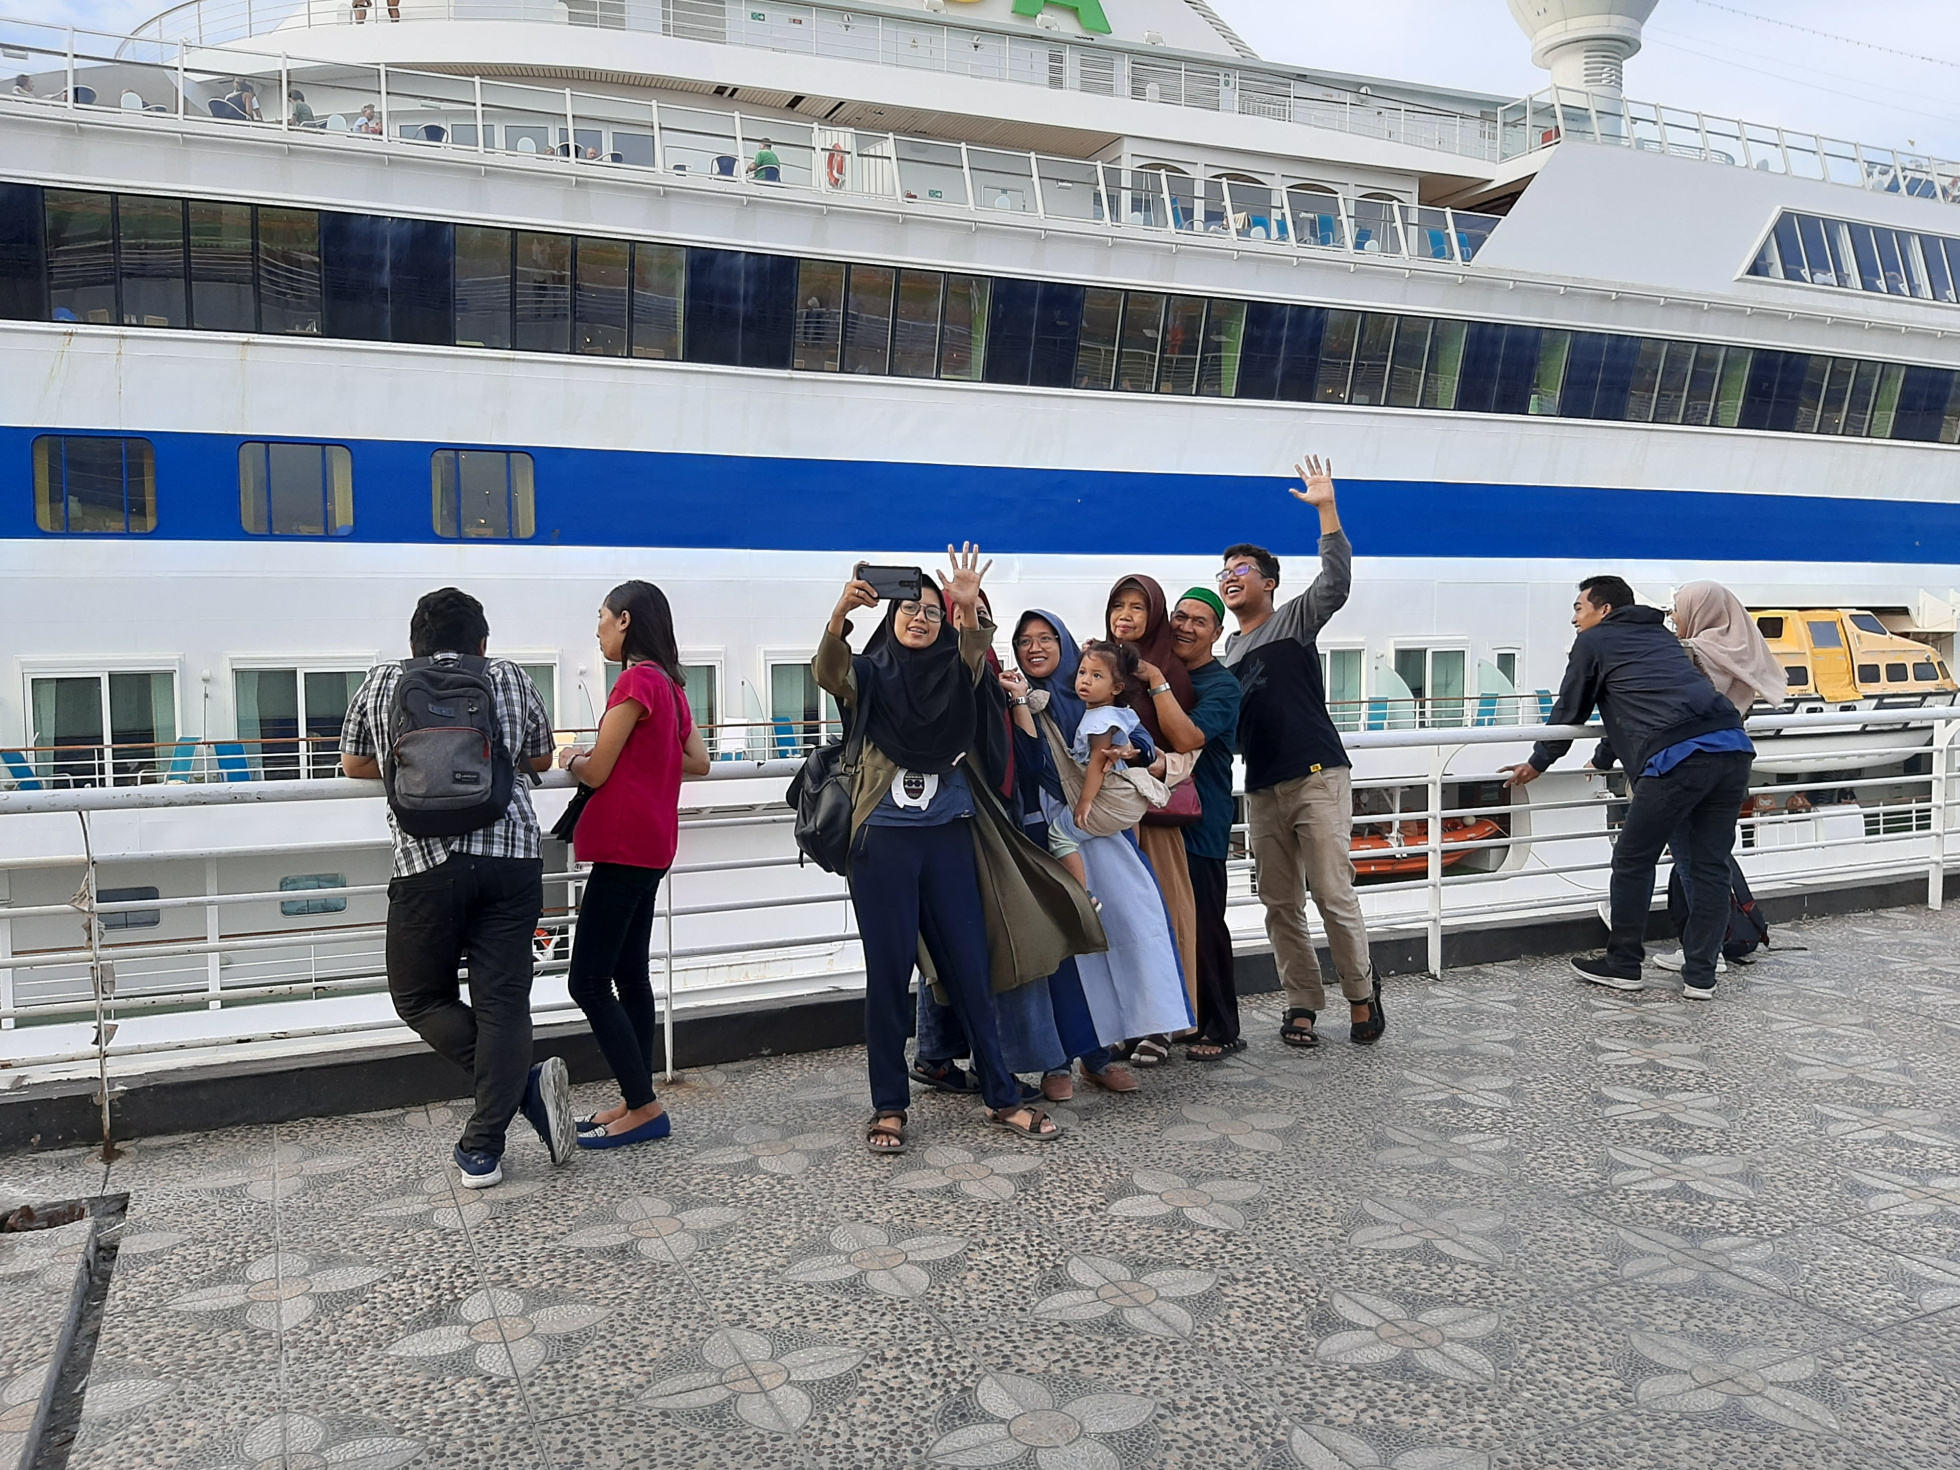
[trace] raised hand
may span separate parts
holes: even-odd
[[[1023,697],[1028,693],[1029,685],[1026,677],[1018,668],[1008,667],[1002,670],[999,676],[999,685],[1012,697]]]
[[[980,566],[980,548],[972,543],[963,543],[957,552],[950,543],[947,548],[950,567],[948,575],[942,579],[948,594],[957,605],[969,609],[977,607],[982,580],[993,564],[991,559]]]
[[[1146,691],[1163,683],[1164,679],[1161,670],[1147,660],[1139,659],[1137,668],[1139,677]]]
[[[1289,490],[1295,498],[1317,508],[1334,504],[1335,491],[1331,461],[1324,462],[1318,456],[1307,456],[1296,467],[1296,471],[1304,486],[1304,490]]]

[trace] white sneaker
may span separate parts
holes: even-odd
[[[1701,987],[1684,985],[1681,992],[1684,999],[1708,1001],[1715,999],[1716,991],[1715,986]]]
[[[1679,972],[1684,969],[1685,959],[1683,952],[1677,950],[1651,956],[1651,962],[1659,968],[1673,972]],[[1715,964],[1716,974],[1727,973],[1728,967],[1726,958],[1718,954]]]

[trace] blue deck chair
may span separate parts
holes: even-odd
[[[17,789],[24,791],[38,791],[44,789],[42,781],[37,777],[32,766],[21,751],[6,750],[0,752],[0,765],[4,765],[6,773],[14,782]]]
[[[188,782],[193,770],[198,742],[180,739],[175,745],[168,765],[163,772],[163,779],[167,782]]]
[[[1479,727],[1495,726],[1498,722],[1497,716],[1499,697],[1494,695],[1485,695],[1478,698],[1474,724]]]
[[[1536,692],[1539,708],[1539,723],[1549,723],[1550,716],[1556,701],[1553,692],[1541,689]]]
[[[793,722],[785,718],[778,717],[772,721],[773,741],[774,748],[773,755],[775,759],[786,759],[795,758],[799,753],[800,739]]]
[[[251,768],[242,743],[214,743],[212,747],[223,782],[249,781],[253,779]]]
[[[1388,699],[1369,699],[1366,708],[1365,728],[1371,731],[1388,729],[1389,703]]]

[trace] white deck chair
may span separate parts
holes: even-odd
[[[350,126],[345,116],[335,113],[328,116],[324,125],[327,132],[344,134],[350,132]]]
[[[132,90],[126,90],[121,94],[120,103],[121,108],[125,110],[141,111],[146,109],[144,99],[137,93]]]

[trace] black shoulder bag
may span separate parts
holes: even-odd
[[[809,860],[828,872],[843,875],[847,872],[856,784],[862,763],[867,692],[861,690],[848,738],[827,743],[812,752],[786,790],[785,801],[796,813],[794,833],[801,861]]]

